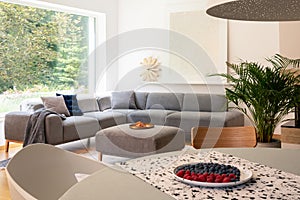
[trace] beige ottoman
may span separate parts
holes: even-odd
[[[128,124],[123,124],[98,131],[96,135],[96,149],[99,153],[99,160],[102,160],[102,154],[126,157],[132,158],[137,157],[158,153],[180,150],[184,148],[185,144],[184,131],[181,129],[176,127],[164,126],[155,125],[153,128],[145,129],[131,129]]]

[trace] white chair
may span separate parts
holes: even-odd
[[[173,198],[131,174],[121,169],[117,166],[108,166],[104,164],[58,148],[50,145],[39,144],[30,145],[19,151],[10,161],[7,166],[7,176],[12,200],[51,200],[96,200],[100,199],[111,200],[120,199],[141,200],[139,199],[148,200],[158,199],[171,200]],[[75,173],[82,173],[84,180],[78,182]]]
[[[7,166],[7,176],[12,200],[19,199],[40,199],[38,200],[58,199],[70,188],[77,183],[75,173],[91,174],[105,167],[105,165],[99,162],[53,146],[44,144],[34,144],[26,147],[19,151],[10,161]]]

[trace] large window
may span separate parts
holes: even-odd
[[[67,12],[60,11],[32,6],[14,4],[0,1],[0,102],[0,113],[6,112],[19,109],[19,104],[25,99],[48,95],[54,95],[55,92],[62,91],[72,93],[88,93],[90,88],[90,84],[94,82],[91,71],[95,69],[95,64],[94,59],[90,56],[95,49],[96,45],[95,30],[95,17]]]

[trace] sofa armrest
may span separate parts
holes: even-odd
[[[62,120],[60,116],[53,114],[51,114],[46,117],[45,122],[46,138],[46,142],[49,144],[53,144],[54,145],[59,144],[63,142],[63,124]]]
[[[15,112],[10,112],[5,115],[4,126],[5,139],[8,140],[23,141],[27,124],[28,121],[30,117],[30,113],[29,112],[17,111],[13,111]]]

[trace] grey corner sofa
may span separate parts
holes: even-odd
[[[185,133],[186,144],[191,142],[191,128],[197,126],[212,126],[216,127],[231,126],[244,126],[244,115],[238,111],[232,110],[228,110],[228,102],[224,95],[213,94],[177,93],[136,92],[132,91],[120,91],[118,92],[112,92],[111,95],[102,97],[92,97],[78,98],[78,104],[83,114],[82,116],[71,116],[63,120],[58,116],[53,114],[48,115],[45,120],[45,135],[47,143],[55,145],[86,138],[93,137],[99,130],[125,123],[132,123],[137,121],[141,121],[158,125],[174,126],[183,129]],[[6,148],[8,152],[9,141],[23,141],[27,122],[34,109],[42,107],[42,104],[35,104],[30,111],[20,111],[6,113],[4,126],[5,130]]]

